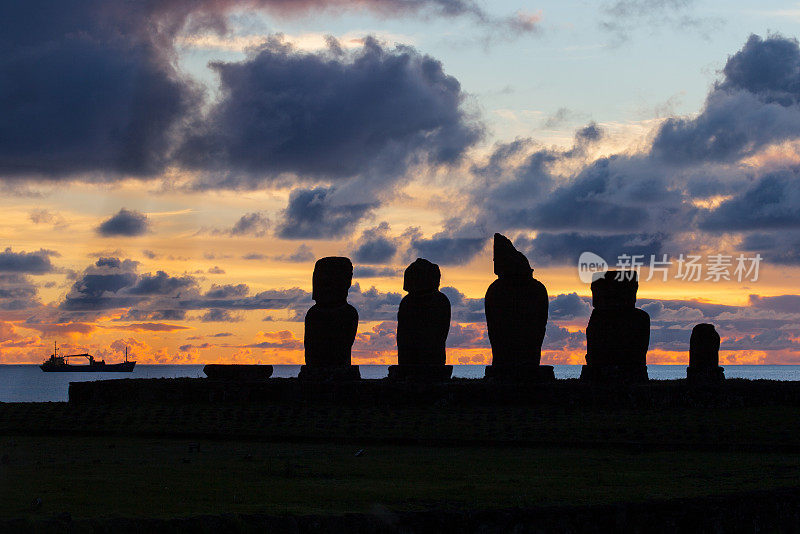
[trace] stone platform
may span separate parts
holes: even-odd
[[[490,365],[485,367],[485,378],[493,380],[536,383],[555,382],[554,368],[550,365],[507,365],[503,366],[497,365]]]
[[[208,378],[214,380],[256,381],[269,379],[273,373],[273,365],[267,365],[229,364],[209,364],[204,366],[203,371]]]
[[[646,365],[583,365],[580,377],[582,381],[598,383],[645,383],[649,380]]]
[[[388,370],[388,379],[395,381],[418,381],[427,382],[446,381],[450,379],[452,375],[452,365],[391,365]]]
[[[691,383],[696,383],[700,384],[707,383],[717,383],[725,380],[724,372],[724,368],[720,366],[712,367],[695,367],[689,366],[687,369],[687,380]]]
[[[357,381],[361,379],[359,366],[355,365],[302,365],[298,375],[298,380],[304,381],[321,382],[338,382]]]
[[[384,379],[332,382],[302,380],[295,378],[272,378],[262,381],[243,382],[202,378],[161,378],[157,379],[116,379],[69,383],[69,400],[70,404],[93,405],[143,404],[148,405],[258,404],[263,405],[282,404],[312,406],[318,405],[391,407],[396,406],[489,406],[505,407],[526,406],[600,406],[612,408],[634,408],[661,407],[665,409],[700,406],[728,407],[781,405],[800,406],[800,383],[762,380],[727,379],[718,383],[695,384],[684,380],[654,380],[644,383],[607,383],[568,379],[527,385],[512,381],[456,378],[439,382],[400,381]]]

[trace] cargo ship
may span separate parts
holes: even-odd
[[[117,364],[108,364],[103,360],[95,360],[93,356],[87,353],[60,356],[58,353],[57,343],[54,343],[54,349],[53,354],[39,367],[45,372],[131,372],[136,364],[136,361],[128,361],[127,354],[127,346],[125,349],[125,361]],[[86,358],[89,364],[73,364],[69,363],[69,358]]]

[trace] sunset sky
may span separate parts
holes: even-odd
[[[395,324],[404,268],[418,256],[437,262],[453,309],[447,363],[490,363],[491,356],[483,315],[483,296],[492,279],[491,235],[503,232],[526,254],[552,300],[542,363],[585,363],[585,327],[591,310],[590,287],[578,277],[578,255],[592,251],[613,265],[622,254],[673,261],[665,276],[642,269],[637,305],[652,316],[649,363],[687,363],[689,333],[695,323],[713,322],[722,336],[722,363],[800,363],[800,46],[800,3],[684,0],[517,1],[425,0],[79,0],[72,2],[33,0],[7,5],[0,20],[0,328],[0,363],[40,363],[57,340],[66,352],[89,352],[110,362],[122,359],[125,346],[139,363],[303,363],[303,317],[309,306],[313,261],[332,254],[351,257],[356,269],[349,300],[361,314],[353,363],[396,363]],[[700,256],[700,281],[682,280],[677,269],[680,257]],[[761,259],[758,272],[736,279],[739,256]],[[731,262],[718,282],[707,269],[714,259]]]

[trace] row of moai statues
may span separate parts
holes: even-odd
[[[546,287],[533,277],[533,271],[527,258],[503,235],[495,233],[493,261],[497,278],[488,288],[485,298],[485,312],[492,353],[492,364],[486,367],[486,378],[543,382],[554,380],[553,366],[541,365],[541,351],[547,324],[549,301]],[[593,309],[586,330],[587,352],[581,380],[605,382],[640,382],[648,380],[646,362],[650,333],[650,317],[645,311],[636,307],[638,280],[634,271],[606,271],[591,283]],[[449,299],[439,289],[441,274],[438,265],[420,257],[405,270],[403,289],[408,293],[401,301],[397,316],[397,334],[398,364],[389,368],[389,379],[444,380],[452,375],[452,366],[446,365],[446,341],[450,325],[451,309]],[[315,302],[305,316],[305,365],[301,367],[300,378],[316,380],[351,380],[360,378],[358,366],[351,364],[351,351],[358,327],[358,311],[346,301],[352,283],[353,267],[349,258],[328,256],[317,261],[314,268],[312,297]],[[699,324],[692,331],[690,342],[690,362],[686,375],[691,382],[706,382],[724,379],[723,369],[719,365],[720,339],[712,324]]]

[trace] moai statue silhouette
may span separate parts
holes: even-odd
[[[452,366],[446,365],[446,341],[450,326],[451,308],[450,301],[439,289],[441,275],[439,266],[425,259],[419,258],[405,270],[403,289],[409,293],[402,300],[399,307],[397,331],[398,365],[389,367],[389,377],[393,379],[408,379],[431,380],[448,379],[452,372]]]
[[[549,304],[547,291],[544,285],[532,276],[533,271],[527,258],[515,248],[510,240],[497,232],[494,236],[494,271],[498,278],[488,288],[485,298],[485,310],[488,333],[492,350],[492,365],[486,368],[486,376],[493,378],[509,378],[525,380],[554,380],[552,366],[540,366],[542,345],[545,334]]]
[[[347,302],[347,293],[352,283],[353,269],[351,261],[344,257],[326,257],[318,260],[315,264],[312,281],[312,299],[316,302],[308,311],[305,317],[305,331],[304,340],[306,365],[302,366],[299,378],[317,380],[360,379],[358,367],[351,365],[351,352],[358,326],[358,311]]]
[[[636,271],[608,271],[596,278],[591,285],[593,309],[586,330],[587,347],[586,364],[582,370],[581,379],[609,381],[634,382],[647,380],[646,356],[649,345],[650,319],[648,314],[635,306],[638,283],[638,277]]]
[[[693,328],[690,338],[689,365],[687,369],[687,378],[690,383],[712,383],[724,380],[724,369],[719,364],[720,337],[713,324],[700,323]]]

